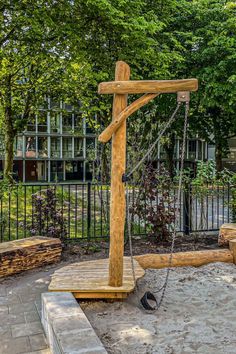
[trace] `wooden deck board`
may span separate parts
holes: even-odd
[[[130,257],[124,257],[124,268],[123,285],[120,287],[112,287],[108,285],[108,278],[109,260],[105,259],[78,263],[66,266],[54,272],[49,287],[49,291],[65,291],[72,292],[76,298],[124,298],[135,289],[135,285],[132,273],[131,261]],[[135,270],[135,276],[136,280],[144,276],[145,272],[138,262],[134,260]]]

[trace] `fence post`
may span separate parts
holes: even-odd
[[[191,201],[192,197],[191,192],[191,184],[187,184],[189,185],[185,185],[183,192],[183,231],[185,235],[189,235],[191,231],[191,210],[192,205]]]
[[[90,239],[91,233],[91,182],[88,182],[87,185],[87,235],[88,239]]]

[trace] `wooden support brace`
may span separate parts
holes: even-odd
[[[151,94],[149,93],[142,96],[136,100],[132,103],[119,114],[117,118],[113,120],[105,130],[99,135],[98,140],[103,143],[104,143],[108,142],[111,138],[114,132],[118,131],[117,130],[126,119],[140,108],[145,105],[152,99],[154,99],[157,95],[158,97],[158,93]]]
[[[198,79],[184,79],[182,80],[159,80],[137,81],[124,81],[126,80],[120,81],[116,80],[112,82],[103,82],[99,84],[98,91],[99,94],[128,94],[151,93],[174,93],[180,91],[196,91],[198,88]]]

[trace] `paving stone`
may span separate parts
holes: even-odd
[[[10,326],[5,324],[2,324],[0,327],[0,340],[1,338],[0,342],[1,344],[1,340],[5,339],[9,339],[12,338],[12,335]]]
[[[26,322],[24,314],[10,314],[6,313],[8,314],[0,314],[0,323],[6,324],[7,325],[20,324],[24,324]]]
[[[51,349],[44,349],[46,350],[35,351],[31,352],[33,351],[30,352],[24,353],[22,354],[52,354],[50,350]]]
[[[17,338],[13,339],[13,338],[8,339],[4,339],[0,341],[0,354],[19,354],[24,353],[28,351],[28,353],[31,349],[28,337],[20,337],[22,338]]]
[[[36,351],[48,348],[47,341],[46,343],[46,338],[44,334],[38,334],[36,335],[30,336],[29,338],[32,349],[32,350]]]
[[[22,303],[35,302],[36,300],[40,300],[41,298],[41,292],[37,293],[29,293],[29,291],[27,295],[22,294],[24,295],[19,295],[20,299]]]
[[[16,295],[9,295],[5,296],[0,296],[0,305],[8,305],[19,304],[21,302],[19,297]]]
[[[1,305],[0,308],[0,315],[9,313],[9,309],[8,305]]]
[[[23,304],[18,304],[10,305],[9,308],[9,313],[15,313],[13,314],[28,312],[37,310],[34,302],[27,302]]]
[[[0,287],[0,294],[1,298],[2,296],[6,296],[7,294],[6,287],[2,285]]]
[[[11,326],[12,334],[13,338],[21,337],[26,336],[43,333],[43,331],[41,323],[38,320],[37,322],[33,322],[25,324],[15,325]]]
[[[24,312],[25,322],[28,323],[38,321],[40,321],[40,318],[37,310],[33,311],[27,312]]]
[[[40,297],[40,300],[37,300],[34,302],[38,312],[40,312],[42,309],[42,302]]]

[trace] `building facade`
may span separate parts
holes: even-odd
[[[61,102],[57,102],[47,99],[45,107],[41,107],[38,113],[28,125],[24,132],[18,135],[15,142],[14,177],[18,180],[24,182],[51,182],[77,180],[84,181],[92,179],[93,160],[96,158],[96,137],[95,133],[87,123],[79,109],[70,105]],[[4,162],[2,159],[0,165],[0,171],[4,166]],[[4,147],[2,142],[1,152],[3,156]]]

